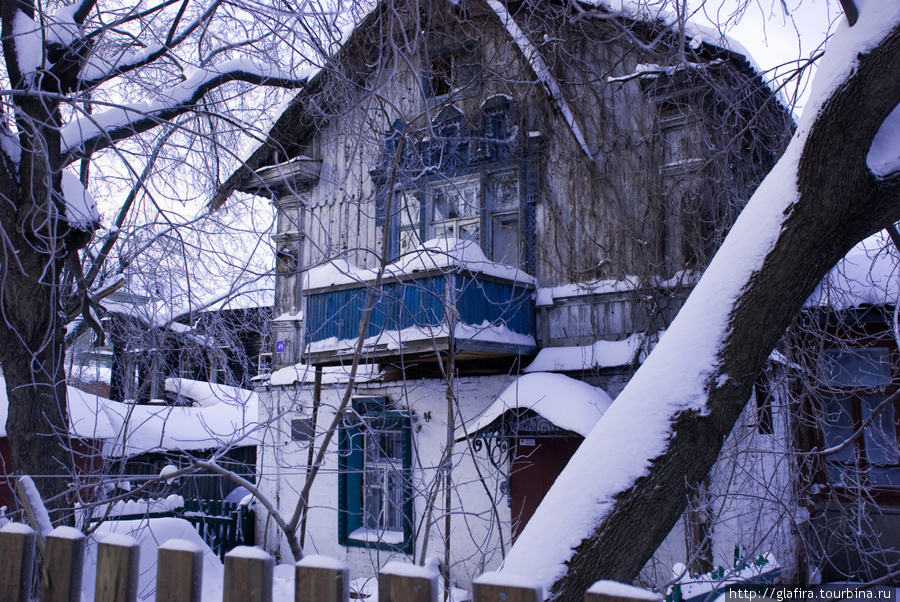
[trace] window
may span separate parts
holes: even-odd
[[[702,164],[703,160],[699,155],[700,144],[696,125],[690,119],[690,106],[670,101],[665,101],[659,105],[659,122],[663,154],[662,170],[665,175],[670,175],[683,173]]]
[[[480,230],[481,210],[480,187],[478,180],[459,181],[436,185],[431,188],[429,205],[431,212],[428,238],[456,238],[480,243]]]
[[[839,488],[855,487],[867,485],[877,488],[900,487],[900,452],[898,446],[898,424],[896,418],[900,413],[895,402],[883,403],[893,391],[891,349],[886,346],[873,347],[844,347],[824,350],[818,376],[821,387],[818,393],[821,442],[822,448],[842,447],[824,458],[824,475],[828,483]],[[861,428],[863,434],[849,445],[843,445]]]
[[[471,241],[481,246],[488,258],[495,262],[520,267],[524,265],[524,240],[520,217],[520,182],[517,173],[500,173],[487,176],[487,186],[483,188],[481,176],[466,176],[452,179],[436,177],[417,190],[403,191],[398,194],[395,201],[399,209],[395,221],[397,230],[396,249],[400,254],[409,252],[424,240],[439,238],[454,238]]]
[[[429,59],[423,78],[426,97],[439,100],[451,94],[458,96],[462,93],[473,91],[477,87],[481,68],[477,59],[477,51],[474,43],[468,43],[463,45],[434,54]]]
[[[356,398],[353,404],[354,410],[346,416],[339,437],[339,540],[341,545],[368,547],[412,553],[413,542],[412,527],[411,453],[409,418],[407,414],[390,410],[387,398]]]

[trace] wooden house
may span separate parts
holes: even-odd
[[[672,317],[753,189],[779,156],[792,130],[791,119],[735,44],[695,28],[679,29],[667,15],[613,13],[600,3],[398,0],[378,3],[320,68],[275,122],[269,137],[223,185],[210,203],[216,208],[237,191],[270,197],[278,208],[275,306],[271,325],[274,372],[261,393],[261,423],[270,419],[258,465],[260,486],[288,513],[297,501],[306,470],[333,421],[339,425],[336,441],[310,493],[310,514],[303,530],[306,548],[344,558],[359,570],[397,554],[419,561],[439,554],[448,577],[462,583],[497,562],[555,476]],[[288,554],[283,537],[261,517],[260,542],[277,554]]]

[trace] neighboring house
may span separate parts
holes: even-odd
[[[273,373],[260,389],[261,422],[267,425],[258,466],[260,486],[284,515],[291,515],[311,462],[333,421],[339,429],[310,493],[304,549],[343,558],[356,573],[370,574],[395,554],[418,562],[435,555],[461,586],[486,569],[496,567],[553,480],[669,323],[744,203],[784,147],[792,129],[790,118],[744,56],[728,42],[689,27],[686,41],[661,18],[612,14],[601,5],[482,1],[463,3],[379,2],[279,118],[266,141],[222,187],[210,204],[217,207],[236,191],[269,196],[278,208]],[[672,559],[685,562],[709,540],[701,527],[671,552],[663,581],[671,580]],[[282,558],[290,554],[273,521],[260,516],[261,543]]]
[[[827,580],[844,579],[867,581],[897,573],[900,568],[900,443],[900,354],[898,350],[898,301],[900,297],[900,252],[886,236],[883,241],[876,237],[857,246],[832,272],[813,295],[786,348],[791,405],[798,456],[798,496],[809,519],[803,522],[801,531],[811,564]]]
[[[106,507],[103,503],[111,494],[122,495],[145,483],[149,477],[157,478],[166,466],[187,467],[195,459],[216,461],[219,465],[253,481],[259,442],[257,417],[259,412],[257,393],[238,388],[182,379],[169,379],[165,386],[179,403],[175,406],[144,405],[118,402],[68,386],[68,409],[72,450],[76,474],[74,481],[77,492],[75,501],[83,508],[98,504],[93,511],[95,517],[105,515]],[[190,502],[221,501],[238,485],[222,476],[204,470],[169,482],[163,481],[133,496],[144,499],[175,494]],[[16,500],[14,475],[5,429],[8,407],[5,385],[0,379],[0,486],[0,506],[10,512],[21,507]]]
[[[165,379],[180,378],[250,388],[254,378],[268,371],[269,352],[264,351],[271,317],[271,307],[250,307],[235,309],[204,310],[177,317],[163,325],[150,324],[138,314],[109,313],[104,322],[111,343],[110,398],[119,401],[132,400],[141,403],[175,402],[165,388]]]

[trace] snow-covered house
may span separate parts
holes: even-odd
[[[291,515],[315,457],[333,436],[310,492],[308,517],[302,528],[305,549],[346,559],[355,570],[370,571],[395,554],[419,561],[436,554],[459,583],[496,564],[581,440],[604,412],[674,314],[749,194],[783,149],[792,123],[736,43],[691,26],[683,39],[668,15],[612,10],[605,4],[404,1],[379,3],[355,27],[281,114],[264,142],[225,183],[210,203],[216,207],[237,191],[271,197],[278,208],[273,373],[261,392],[261,422],[268,424],[258,466],[260,485],[284,515]],[[281,557],[290,554],[283,535],[263,516],[260,542]]]
[[[900,566],[900,406],[897,393],[900,382],[900,354],[898,350],[898,300],[900,296],[900,252],[892,239],[884,235],[865,240],[843,259],[819,287],[785,345],[784,372],[790,388],[779,400],[791,404],[797,475],[797,493],[803,513],[799,531],[805,554],[804,561],[826,580],[845,579],[867,581],[895,574]]]

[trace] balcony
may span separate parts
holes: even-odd
[[[371,298],[373,304],[362,351],[365,362],[387,362],[403,358],[404,362],[434,360],[452,353],[459,359],[474,359],[535,354],[536,350],[534,334],[533,293],[535,285],[533,278],[518,269],[488,261],[475,243],[442,238],[425,243],[386,268],[381,285],[376,287],[377,271],[360,269],[340,260],[307,271],[305,275],[305,362],[314,365],[330,365],[349,362],[355,350],[365,309]]]

